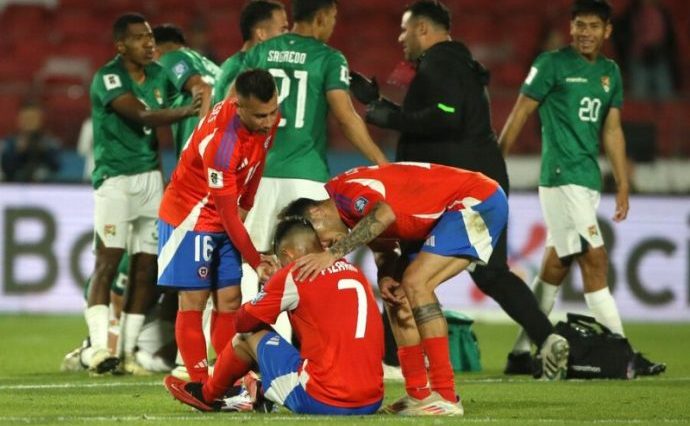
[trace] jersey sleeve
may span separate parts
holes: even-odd
[[[367,179],[344,179],[332,180],[327,183],[325,187],[331,198],[335,200],[336,206],[341,214],[355,223],[368,214],[375,205],[380,201],[385,201],[385,197],[382,194],[376,187],[380,182]]]
[[[555,84],[555,68],[553,62],[553,53],[548,52],[539,56],[532,65],[528,74],[521,88],[521,93],[537,101],[541,102],[550,91]]]
[[[183,91],[184,85],[191,76],[196,75],[203,75],[202,71],[198,69],[189,56],[180,50],[167,53],[160,58],[160,63],[164,68],[170,80],[177,91]]]
[[[613,93],[611,103],[611,108],[622,108],[623,102],[623,82],[621,74],[620,69],[617,64],[614,63],[614,69],[612,87]]]
[[[113,69],[105,69],[95,75],[92,87],[94,94],[105,107],[107,105],[118,97],[129,92],[133,92],[130,86],[130,80],[126,78],[120,73]]]
[[[284,311],[291,311],[297,308],[299,304],[299,294],[292,274],[290,271],[293,265],[291,264],[278,271],[268,282],[260,292],[256,295],[254,299],[243,305],[243,309],[254,317],[268,324],[274,324],[279,314]]]
[[[349,69],[347,61],[342,53],[335,51],[328,56],[325,62],[324,77],[324,87],[325,91],[336,90],[336,89],[349,90],[350,83],[349,82]]]

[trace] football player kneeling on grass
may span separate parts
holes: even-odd
[[[245,381],[257,405],[264,398],[284,406],[298,414],[360,415],[375,413],[381,405],[384,391],[382,366],[383,348],[383,331],[378,308],[369,283],[358,269],[342,258],[312,280],[297,280],[293,265],[295,260],[309,253],[317,253],[323,250],[314,229],[306,220],[299,218],[287,218],[277,226],[273,247],[283,268],[276,272],[255,299],[241,306],[236,318],[237,334],[232,345],[227,345],[219,357],[213,375],[206,383],[185,382],[172,376],[165,377],[165,386],[176,399],[201,411],[215,411],[221,409],[219,399],[236,381],[258,365],[264,386],[255,386],[256,380]],[[288,312],[291,324],[302,344],[299,351],[269,327],[283,310]]]

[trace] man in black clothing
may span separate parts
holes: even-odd
[[[450,15],[448,9],[438,1],[421,0],[411,5],[404,11],[399,41],[403,46],[406,59],[417,63],[417,71],[401,107],[379,96],[377,85],[353,72],[351,87],[354,96],[367,105],[367,122],[380,127],[394,129],[401,132],[395,161],[416,161],[437,163],[481,172],[497,181],[508,195],[509,185],[505,162],[499,149],[491,121],[488,91],[489,72],[475,60],[465,45],[450,38]],[[567,344],[563,345],[563,338],[553,334],[553,326],[541,310],[528,286],[508,268],[506,234],[504,230],[487,266],[477,266],[471,275],[480,289],[499,303],[505,312],[525,329],[532,341],[543,350],[565,349],[567,358]],[[518,356],[510,353],[505,373],[532,373],[532,361],[529,353]]]

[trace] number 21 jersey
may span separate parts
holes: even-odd
[[[275,78],[279,95],[280,108],[282,117],[274,145],[267,158],[264,176],[278,178],[297,178],[325,182],[330,176],[326,159],[327,141],[327,122],[328,106],[326,95],[329,90],[349,90],[349,77],[347,60],[339,51],[314,38],[288,33],[263,42],[247,52],[242,69],[257,68],[267,69]]]

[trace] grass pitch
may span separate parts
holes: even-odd
[[[603,424],[690,424],[690,324],[647,325],[627,324],[626,331],[633,344],[644,351],[654,360],[664,360],[668,365],[668,371],[660,377],[638,379],[631,381],[588,381],[540,382],[524,377],[508,377],[501,374],[507,352],[511,346],[517,328],[512,325],[477,324],[475,328],[482,352],[483,373],[457,374],[456,383],[463,397],[466,414],[462,419],[436,418],[411,419],[388,415],[347,418],[294,415],[285,410],[272,414],[258,414],[198,413],[172,399],[162,386],[162,375],[148,378],[122,377],[91,378],[85,373],[59,373],[58,368],[63,356],[80,343],[87,331],[80,316],[50,316],[0,315],[0,424],[178,424],[253,424],[257,423],[286,424],[402,424],[439,425],[455,423],[526,425],[598,423]],[[404,394],[403,386],[396,382],[386,382],[386,403]]]

